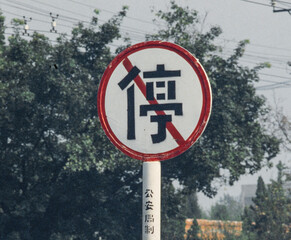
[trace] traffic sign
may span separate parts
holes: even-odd
[[[205,129],[210,115],[212,100],[211,88],[206,73],[197,59],[189,52],[183,48],[173,43],[158,41],[150,41],[131,46],[119,54],[108,66],[101,80],[98,92],[97,106],[101,124],[107,136],[116,147],[130,157],[144,161],[157,161],[169,159],[178,156],[192,146]]]

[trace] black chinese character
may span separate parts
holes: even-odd
[[[153,204],[151,201],[147,201],[145,205],[145,210],[153,210],[154,205]]]
[[[165,71],[165,69],[164,64],[160,65],[157,65],[157,70],[155,71],[145,72],[144,71],[143,76],[145,79],[150,78],[156,78],[175,77],[180,77],[181,75],[181,71],[179,70],[169,71]],[[172,80],[167,82],[167,98],[168,100],[172,100],[176,99],[176,82]],[[147,82],[146,85],[146,96],[147,100],[154,100],[155,96],[154,95],[154,82]],[[166,98],[166,94],[164,93],[160,93],[156,94],[156,99],[159,100],[165,100]],[[156,81],[156,88],[165,88],[165,81]]]
[[[154,87],[159,88],[166,88],[166,81],[159,81],[153,82],[146,82],[146,91],[145,95],[150,104],[146,105],[140,105],[140,116],[147,116],[148,112],[156,112],[156,115],[152,115],[150,118],[151,122],[157,122],[157,133],[151,135],[152,141],[154,143],[160,143],[166,139],[166,133],[167,123],[172,121],[172,115],[167,113],[166,115],[163,111],[173,111],[176,116],[180,116],[183,115],[182,107],[182,103],[157,103],[156,100],[176,100],[176,82],[172,80],[167,81],[167,90],[163,93],[159,93],[155,94]],[[119,87],[123,90],[127,87],[127,139],[132,140],[136,139],[135,132],[135,90],[133,82],[135,78],[139,75],[140,71],[135,65],[124,78],[118,83]],[[155,71],[149,71],[143,72],[143,78],[146,79],[160,78],[181,77],[181,70],[165,70],[164,64],[158,64]]]
[[[145,197],[148,198],[152,198],[153,196],[153,191],[150,189],[146,189],[145,193]]]
[[[164,113],[158,113],[160,111],[164,111],[169,110],[174,111],[174,114],[179,116],[183,115],[182,108],[182,103],[168,103],[164,104],[152,103],[148,105],[140,105],[140,116],[147,116],[147,112],[153,111],[158,114],[150,117],[150,121],[158,123],[158,129],[156,134],[151,135],[153,143],[160,143],[166,139],[166,132],[167,122],[172,122],[172,115],[168,115]],[[167,88],[166,93],[157,93],[155,96],[154,86],[154,82],[146,82],[146,98],[148,101],[157,100],[176,100],[176,82],[173,80],[167,82]],[[164,63],[156,66],[156,71],[151,71],[143,72],[143,78],[145,79],[177,77],[181,76],[181,70],[165,70]],[[159,81],[161,80],[155,82],[156,88],[165,88],[166,84],[165,81]],[[167,92],[167,98],[165,97]]]
[[[134,89],[134,85],[132,84],[127,90],[127,103],[128,107],[127,122],[127,139],[129,140],[133,140],[136,138],[135,135],[135,107]],[[118,84],[121,89],[123,90],[136,78],[140,71],[136,66],[131,69],[131,70]]]
[[[145,222],[154,222],[154,218],[153,215],[149,214],[148,214],[146,215],[145,216]]]
[[[145,233],[148,234],[154,234],[154,226],[150,226],[146,225],[145,228]]]
[[[152,71],[144,72],[143,75],[144,78],[156,78],[173,77],[179,77],[181,76],[181,72],[180,70],[168,71],[165,70],[164,64],[157,65],[157,69],[156,71]]]

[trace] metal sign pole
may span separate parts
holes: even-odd
[[[161,234],[161,216],[160,218],[161,212],[161,164],[158,160],[153,162],[143,162],[143,190],[142,195],[143,193],[142,210],[142,240],[160,240]]]

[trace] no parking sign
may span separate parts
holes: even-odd
[[[149,41],[151,42],[140,43],[128,48],[118,55],[107,68],[102,78],[98,92],[98,113],[104,131],[113,144],[124,153],[133,158],[145,161],[159,161],[175,157],[187,150],[197,140],[204,130],[210,116],[212,100],[211,90],[207,75],[197,59],[185,49],[175,44],[159,41]]]
[[[206,74],[203,68],[195,57],[182,47],[168,42],[152,41],[138,44],[126,49],[115,58],[107,68],[102,78],[98,92],[98,112],[101,124],[107,136],[116,147],[129,156],[143,161],[142,218],[142,240],[160,240],[161,231],[160,226],[161,218],[160,214],[161,208],[161,161],[175,157],[187,150],[199,137],[206,127],[211,111],[212,98],[210,85]]]

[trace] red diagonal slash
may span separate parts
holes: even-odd
[[[167,122],[166,125],[167,130],[168,130],[178,145],[183,145],[185,142],[184,138],[182,136],[173,124],[172,122]],[[137,75],[134,80],[137,86],[145,97],[146,99],[146,86],[143,81],[140,77],[141,76]],[[123,64],[127,71],[130,72],[133,67],[133,66],[128,58],[125,58],[123,62]],[[158,104],[157,100],[155,99],[153,100],[148,100],[149,104]],[[155,111],[157,115],[166,115],[164,111]]]

